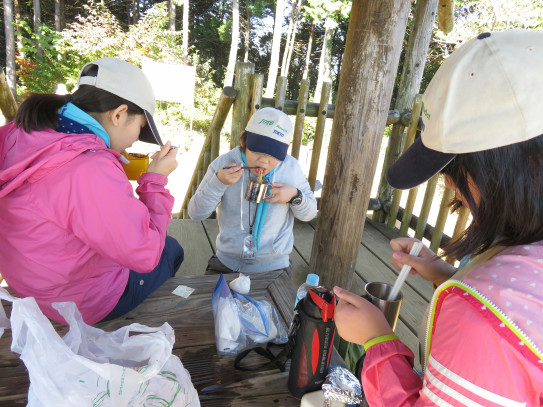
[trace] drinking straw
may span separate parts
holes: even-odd
[[[387,301],[394,301],[398,295],[412,267],[406,264],[404,264],[394,284],[390,294]],[[423,246],[423,242],[415,242],[410,250],[409,255],[417,257],[420,253]]]

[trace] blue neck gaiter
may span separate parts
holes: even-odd
[[[265,221],[269,205],[268,201],[262,200],[257,206],[256,215],[255,213],[254,233],[253,231],[254,236],[255,246],[258,252],[259,246],[259,241],[263,225]],[[272,176],[274,174],[275,168],[262,179],[271,182]],[[245,154],[243,151],[241,153],[243,162],[245,166],[248,166]]]
[[[58,114],[57,115],[59,124],[56,130],[60,132],[70,134],[70,133],[81,134],[94,134],[104,141],[107,147],[110,148],[110,139],[108,134],[99,122],[91,116],[70,102],[62,106]]]

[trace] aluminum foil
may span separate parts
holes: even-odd
[[[325,399],[324,407],[330,406],[332,401],[338,401],[347,404],[358,404],[362,402],[364,398],[360,381],[347,369],[342,367],[333,367],[329,372],[322,387],[324,393]]]

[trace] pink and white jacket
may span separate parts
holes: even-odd
[[[106,316],[116,305],[126,286],[130,269],[143,273],[150,272],[158,264],[164,245],[174,199],[164,187],[167,181],[165,176],[154,173],[144,173],[138,181],[137,199],[118,159],[120,154],[107,148],[102,140],[93,134],[66,134],[50,130],[27,132],[10,123],[0,128],[0,273],[19,297],[34,296],[45,315],[64,324],[63,318],[51,306],[52,302],[74,301],[87,324],[94,324]]]
[[[432,299],[426,333],[425,371],[423,381],[413,372],[413,353],[396,338],[378,338],[365,345],[367,349],[361,377],[364,390],[370,406],[398,407],[403,406],[543,406],[543,241],[531,244],[506,248],[490,258],[484,253],[471,261],[472,267],[458,280],[452,279],[439,286]]]

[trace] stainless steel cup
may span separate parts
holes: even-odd
[[[392,290],[392,285],[381,282],[370,282],[365,285],[365,293],[363,297],[379,308],[383,313],[386,319],[394,331],[399,314],[403,296],[401,292],[400,292],[395,300],[391,301],[388,300],[389,295]]]
[[[259,183],[252,180],[248,180],[247,190],[245,198],[251,202],[259,203],[263,201],[267,194],[269,187],[269,183]]]

